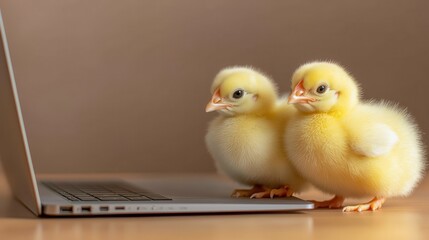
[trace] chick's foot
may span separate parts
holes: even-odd
[[[292,196],[294,192],[293,191],[289,186],[283,186],[283,187],[276,189],[272,189],[270,192],[270,198],[279,197],[288,197]]]
[[[251,198],[265,198],[284,197],[288,197],[292,195],[293,193],[292,189],[289,188],[289,186],[283,186],[283,187],[275,189],[267,188],[265,188],[261,191],[253,193],[250,197]]]
[[[270,197],[270,196],[272,189],[266,188],[262,191],[258,192],[257,192],[251,195],[250,198],[266,198]]]
[[[249,189],[237,189],[232,193],[231,197],[239,198],[240,197],[250,197],[254,194],[256,193],[265,191],[265,190],[262,186],[256,185]]]
[[[374,211],[380,209],[385,201],[385,198],[383,197],[376,197],[369,202],[364,204],[360,204],[352,206],[347,206],[343,208],[343,212],[360,212],[369,210]]]
[[[313,202],[315,208],[328,208],[332,209],[337,208],[341,208],[343,203],[345,199],[344,197],[340,196],[335,196],[335,197],[329,200],[325,201],[316,201],[312,200],[311,202]]]

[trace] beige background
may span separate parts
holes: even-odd
[[[429,2],[425,0],[389,1],[304,1],[300,0],[278,1],[203,1],[199,0],[181,1],[102,0],[96,1],[79,0],[71,1],[1,1],[0,5],[3,12],[30,142],[36,167],[39,172],[109,172],[210,171],[214,169],[203,140],[207,123],[215,114],[205,114],[204,108],[209,98],[209,88],[212,78],[220,68],[231,65],[253,65],[272,75],[278,82],[282,92],[287,91],[291,72],[302,63],[316,59],[333,59],[345,65],[362,84],[366,98],[387,99],[398,102],[413,114],[424,131],[429,133],[429,60]]]

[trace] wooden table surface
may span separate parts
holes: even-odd
[[[382,210],[374,212],[350,213],[344,213],[339,210],[316,210],[288,213],[234,214],[208,215],[158,216],[114,217],[72,218],[38,218],[13,198],[2,174],[0,180],[0,240],[13,239],[13,240],[26,239],[44,240],[91,239],[112,239],[116,240],[129,239],[239,239],[342,239],[350,240],[357,239],[390,239],[429,239],[429,176],[424,180],[410,197],[398,199],[389,199]],[[301,197],[321,199],[329,197],[314,190],[312,190]]]

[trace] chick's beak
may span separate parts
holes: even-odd
[[[296,86],[293,91],[290,95],[288,99],[288,103],[292,104],[301,103],[307,103],[316,101],[316,99],[311,97],[305,96],[306,90],[303,85],[303,80],[301,80]]]
[[[211,100],[210,101],[207,105],[205,110],[207,111],[205,112],[211,112],[217,110],[224,109],[231,105],[229,104],[224,103],[220,95],[220,88],[216,89],[213,95]]]

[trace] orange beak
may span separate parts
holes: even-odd
[[[217,110],[223,109],[228,107],[232,105],[224,103],[223,104],[223,100],[221,96],[220,95],[220,88],[216,89],[213,95],[211,100],[207,105],[205,110],[207,111],[205,112],[211,112]]]
[[[315,102],[316,100],[316,99],[311,97],[305,96],[306,90],[303,85],[303,81],[305,80],[301,80],[296,86],[293,91],[290,95],[288,99],[288,103],[293,104],[300,103],[304,103]]]

